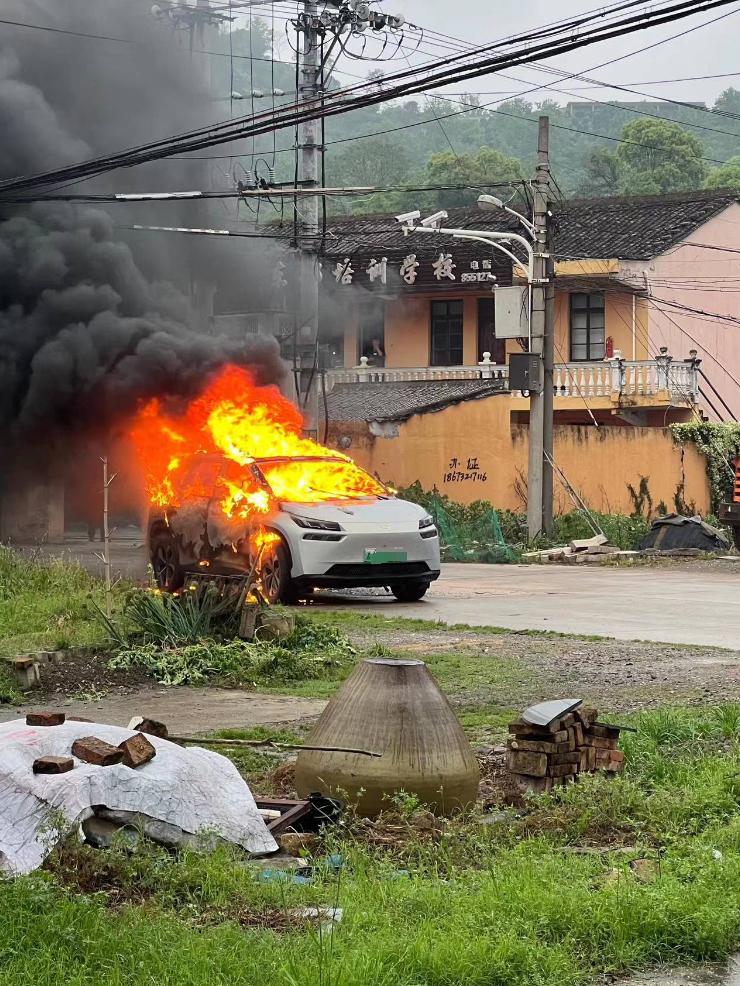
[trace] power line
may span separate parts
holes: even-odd
[[[424,71],[408,70],[396,73],[391,80],[399,84],[380,91],[370,83],[342,90],[327,97],[324,109],[310,105],[295,106],[280,114],[266,114],[222,123],[65,168],[39,175],[23,177],[3,182],[0,187],[7,190],[33,187],[39,184],[53,184],[72,178],[93,176],[123,166],[127,167],[170,156],[179,151],[195,150],[230,141],[235,137],[234,126],[238,126],[238,136],[250,136],[291,125],[294,121],[341,114],[360,107],[378,104],[406,95],[520,64],[578,49],[609,38],[627,35],[654,25],[662,24],[726,5],[734,0],[683,0],[666,7],[623,18],[611,24],[588,27],[579,35],[569,34],[541,44],[530,45],[507,54],[495,53],[501,44],[488,45],[474,52],[479,58],[471,63],[469,54],[452,56],[435,62]],[[530,41],[531,34],[516,38],[519,43]]]

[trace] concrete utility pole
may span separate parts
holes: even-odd
[[[319,228],[319,196],[307,195],[300,199],[300,221],[299,228],[300,268],[299,309],[297,322],[299,347],[302,352],[312,351],[307,377],[303,374],[301,389],[307,388],[304,396],[307,431],[318,434],[318,383],[320,370],[318,366],[319,278],[317,243]],[[321,91],[320,64],[321,46],[317,5],[313,0],[303,0],[303,12],[299,22],[303,37],[299,87],[299,101],[305,105],[316,103]],[[319,155],[325,152],[317,138],[318,120],[309,120],[302,123],[300,129],[301,168],[300,175],[302,189],[319,188]]]
[[[540,383],[530,394],[527,518],[529,539],[533,539],[546,528],[546,516],[552,517],[552,472],[548,461],[548,504],[545,506],[545,437],[552,449],[552,392],[554,343],[552,319],[555,305],[549,304],[550,316],[548,320],[546,297],[548,266],[548,229],[550,186],[549,142],[549,118],[543,115],[539,119],[537,164],[533,188],[534,259],[532,276],[531,323],[531,352],[541,358],[542,365]]]

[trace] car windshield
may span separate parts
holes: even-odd
[[[276,498],[287,502],[314,503],[349,499],[354,500],[388,496],[388,492],[384,486],[351,461],[337,458],[298,458],[290,459],[263,460],[258,463],[258,467]]]

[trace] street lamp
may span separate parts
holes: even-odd
[[[484,211],[492,211],[499,209],[509,213],[518,219],[533,238],[536,238],[535,228],[532,222],[520,213],[503,203],[501,199],[495,196],[486,194],[483,194],[478,197],[477,203],[479,208]]]
[[[514,241],[523,247],[527,254],[526,268],[528,285],[533,284],[534,252],[532,244],[522,234],[473,229],[447,228],[438,225],[447,214],[443,212],[437,213],[423,220],[419,220],[420,212],[416,211],[397,216],[396,220],[401,224],[405,237],[413,232],[448,235],[455,239],[481,241],[505,254],[517,264],[522,266],[522,261],[502,244]]]

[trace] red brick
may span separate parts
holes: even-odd
[[[525,774],[529,776],[540,777],[545,776],[547,767],[547,756],[543,753],[537,753],[525,751],[516,751],[510,750],[508,756],[508,767],[511,772],[521,774]]]
[[[616,750],[618,747],[618,739],[599,736],[595,736],[590,734],[586,734],[583,739],[583,746],[590,746],[602,751],[607,750]]]
[[[70,757],[48,756],[37,758],[33,764],[33,774],[59,774],[71,771],[74,767],[74,760]]]
[[[555,778],[560,778],[572,775],[576,773],[576,766],[573,764],[569,764],[553,764],[548,766],[547,771],[547,776]]]
[[[585,728],[590,728],[597,718],[598,714],[597,708],[592,707],[582,706],[575,710],[575,715]]]
[[[556,765],[569,764],[575,766],[579,766],[581,759],[581,752],[577,751],[553,754],[548,757],[549,765]]]
[[[525,740],[517,738],[508,739],[508,745],[511,750],[551,754],[567,752],[569,748],[569,743],[556,743],[543,740]]]
[[[88,736],[76,740],[71,748],[74,756],[85,762],[104,767],[121,763],[124,756],[123,750],[93,736]]]
[[[620,727],[601,724],[593,724],[590,728],[590,733],[595,736],[613,738],[618,738],[620,734]]]
[[[60,712],[37,712],[26,714],[26,724],[32,726],[37,726],[48,727],[60,725],[65,722],[65,714]]]
[[[138,733],[119,744],[119,749],[123,751],[123,764],[133,769],[142,766],[153,759],[156,755],[156,749],[146,738],[144,734]]]
[[[550,777],[535,777],[518,774],[513,774],[512,779],[514,786],[523,792],[542,793],[549,792],[553,786],[553,779]]]
[[[535,737],[552,740],[553,735],[563,731],[560,725],[560,719],[557,719],[545,726],[528,723],[522,720],[518,720],[509,724],[509,731],[516,734],[527,734]]]

